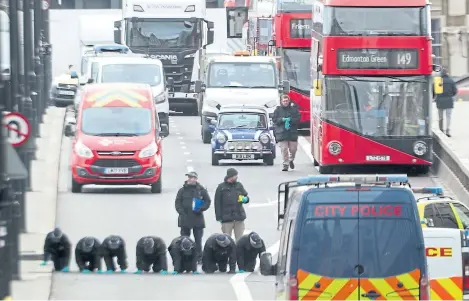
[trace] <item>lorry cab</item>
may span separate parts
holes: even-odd
[[[201,119],[201,137],[203,142],[207,144],[211,141],[213,131],[206,117],[217,118],[221,106],[229,105],[234,103],[242,105],[255,105],[264,106],[268,112],[271,119],[275,108],[279,105],[280,93],[289,93],[289,81],[284,81],[281,85],[275,59],[271,57],[251,56],[238,56],[232,55],[228,56],[213,57],[208,63],[205,82],[197,81],[195,85],[196,92],[202,94],[200,99],[202,108]]]
[[[167,125],[160,125],[150,86],[142,84],[115,83],[111,84],[96,84],[84,86],[80,94],[81,100],[79,106],[76,123],[66,124],[65,135],[73,138],[73,151],[71,156],[72,178],[72,193],[81,193],[83,185],[91,184],[112,185],[150,185],[152,193],[161,193],[162,187],[162,128]]]
[[[169,135],[169,112],[168,89],[173,83],[166,80],[162,62],[158,59],[153,59],[139,55],[121,57],[102,57],[97,64],[96,76],[94,78],[94,82],[99,83],[132,83],[147,84],[151,87],[154,100],[159,117],[160,123],[166,125],[167,132],[162,133],[165,137]]]
[[[430,300],[467,300],[469,297],[469,255],[468,238],[465,231],[456,229],[434,228],[424,228],[423,231],[427,261],[428,265],[430,282]]]
[[[279,189],[278,222],[282,226],[277,264],[272,265],[270,254],[266,253],[261,256],[260,266],[262,275],[276,275],[276,299],[299,300],[404,300],[410,299],[429,300],[429,282],[423,235],[413,190],[409,188],[407,175],[324,175],[301,178],[296,181],[281,183]]]

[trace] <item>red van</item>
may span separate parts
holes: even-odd
[[[81,92],[76,123],[66,125],[65,136],[74,136],[73,149],[71,160],[72,172],[72,193],[81,193],[83,185],[89,184],[112,185],[150,185],[152,193],[161,193],[162,187],[161,171],[162,167],[162,135],[165,131],[161,127],[153,100],[152,93],[150,86],[141,84],[115,83],[111,84],[94,84],[85,86]]]

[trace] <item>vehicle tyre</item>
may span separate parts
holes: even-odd
[[[72,193],[81,193],[82,191],[82,189],[83,185],[78,183],[72,178],[72,185],[71,189]]]
[[[319,166],[319,162],[315,159],[313,158],[314,161],[313,162],[314,166]]]
[[[319,173],[322,174],[331,174],[333,170],[334,169],[330,166],[319,166]]]
[[[219,160],[220,160],[218,156],[214,154],[212,154],[212,166],[218,166],[219,164]]]
[[[420,173],[426,175],[424,174],[428,174],[430,170],[430,166],[426,165],[428,166],[421,166],[420,171]]]
[[[265,157],[264,156],[263,161],[264,163],[269,166],[273,166],[274,164],[274,157],[273,155],[269,155]]]
[[[162,191],[162,173],[160,170],[160,175],[158,180],[156,182],[151,185],[151,193],[161,193]]]
[[[202,127],[202,140],[204,144],[210,144],[212,136],[210,132],[204,129],[203,125]]]
[[[170,134],[169,124],[166,124],[168,129],[168,131],[164,133],[163,132],[163,137],[168,137]]]

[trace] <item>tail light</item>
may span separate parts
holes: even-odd
[[[420,280],[420,285],[419,296],[419,300],[430,300],[430,288],[428,276],[427,276],[424,274],[422,274]]]
[[[289,283],[288,294],[289,292],[288,300],[298,300],[298,282],[296,276],[290,276]]]
[[[469,291],[469,259],[466,252],[466,254],[463,253],[463,260],[462,264],[463,270],[463,290],[465,291]]]

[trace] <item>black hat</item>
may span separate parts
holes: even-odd
[[[91,252],[92,251],[95,244],[95,239],[92,237],[85,237],[85,238],[82,243],[82,250],[87,253]]]
[[[144,253],[147,254],[151,254],[153,253],[155,244],[153,239],[149,237],[146,237],[143,242]]]
[[[233,168],[229,168],[227,171],[226,176],[226,178],[230,178],[234,176],[238,175],[238,171],[237,170]]]
[[[63,235],[63,233],[60,228],[56,227],[58,228],[55,228],[51,233],[51,240],[54,242],[60,242],[61,239]]]
[[[231,241],[226,234],[220,234],[216,236],[216,241],[219,246],[223,248],[224,248],[228,247],[231,243]]]
[[[249,235],[250,237],[250,243],[253,248],[261,248],[263,246],[262,241],[262,240],[258,234],[254,232],[253,232]]]
[[[113,236],[110,236],[108,241],[108,245],[110,249],[114,250],[118,249],[121,245],[121,241],[119,237],[115,235],[111,235]]]
[[[193,242],[187,237],[183,237],[180,244],[181,250],[184,254],[185,255],[191,255],[193,250],[194,246]]]

